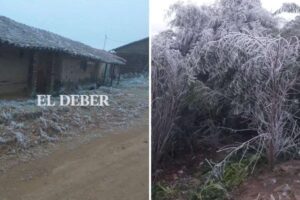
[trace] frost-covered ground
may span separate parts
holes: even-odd
[[[130,124],[132,120],[139,117],[148,107],[148,79],[143,76],[135,77],[123,77],[119,85],[115,85],[112,87],[101,87],[95,90],[82,90],[77,93],[82,94],[98,94],[109,95],[110,107],[62,107],[58,106],[52,107],[38,107],[36,104],[36,99],[20,100],[16,101],[10,100],[0,100],[0,156],[9,153],[14,153],[43,143],[56,142],[66,137],[70,137],[81,133],[85,133],[87,129],[97,128],[106,132],[112,131],[116,128],[122,126],[126,127]]]

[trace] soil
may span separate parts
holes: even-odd
[[[110,107],[37,107],[34,99],[0,100],[0,200],[96,200],[100,199],[111,200],[139,200],[148,199],[148,147],[149,143],[148,138],[148,105],[149,97],[148,80],[143,76],[123,78],[120,84],[112,87],[101,87],[95,90],[78,91],[79,94],[107,94],[110,99]]]
[[[183,154],[177,156],[172,159],[171,158],[167,160],[161,164],[159,169],[155,171],[152,175],[152,186],[159,185],[170,191],[160,194],[152,194],[153,199],[162,200],[174,200],[172,199],[181,200],[192,199],[193,194],[199,189],[199,187],[204,181],[202,175],[210,169],[206,164],[205,157],[215,157],[215,155],[211,153],[204,154],[199,152],[194,152],[193,154],[189,153]]]
[[[300,200],[300,161],[296,160],[284,162],[276,165],[275,169],[272,171],[265,165],[257,169],[255,173],[239,186],[232,191],[229,195],[230,200]],[[207,156],[217,160],[216,155],[212,154],[211,155],[198,153],[193,155],[184,155],[171,162],[164,163],[161,169],[156,172],[156,176],[152,176],[154,183],[163,186],[167,192],[164,192],[164,198],[159,198],[156,196],[157,199],[173,199],[182,200],[191,199],[193,193],[197,192],[204,182],[203,178],[203,174],[209,170],[209,167],[205,165],[205,157]]]
[[[24,162],[20,161],[8,169],[0,173],[0,200],[7,200],[99,200],[139,200],[148,199],[148,116],[147,112],[141,119],[135,121],[129,128],[117,129],[112,133],[102,137],[86,139],[84,134],[68,142],[63,142],[55,145],[53,152],[48,155]],[[93,129],[94,134],[101,130]],[[14,158],[8,162],[16,161]]]
[[[253,177],[249,178],[247,181],[243,183],[239,189],[232,195],[234,200],[300,200],[300,161],[293,160],[277,165],[274,171],[272,171],[265,169],[261,172]]]

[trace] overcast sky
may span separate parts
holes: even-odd
[[[151,22],[151,35],[156,34],[165,29],[166,29],[167,24],[165,18],[165,14],[171,4],[173,4],[177,2],[177,0],[150,0],[151,14],[150,12],[151,19],[150,24]],[[300,0],[261,0],[262,2],[263,7],[271,11],[275,11],[277,9],[281,7],[282,3],[287,2],[294,2],[300,5]],[[201,5],[205,4],[208,5],[216,1],[214,0],[180,0],[183,2],[195,3],[196,4]]]
[[[20,22],[36,27],[48,30],[69,38],[79,41],[98,48],[103,48],[105,33],[109,38],[106,44],[106,51],[122,45],[147,37],[149,35],[148,26],[148,12],[149,8],[148,4],[148,0],[62,0],[0,0],[0,15],[6,16]]]

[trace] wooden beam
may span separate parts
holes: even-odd
[[[97,89],[100,85],[101,84],[100,81],[99,73],[100,69],[100,65],[99,61],[96,61],[95,64],[95,70],[94,77],[96,84]]]
[[[118,71],[117,77],[118,75],[117,80],[117,85],[119,85],[120,81],[121,72],[120,71],[120,66],[117,66],[117,73]]]
[[[113,85],[113,81],[115,77],[115,65],[111,65],[110,74],[110,86],[112,86]]]
[[[49,89],[50,90],[48,90],[50,94],[52,94],[54,90],[55,73],[56,61],[56,54],[54,53],[53,52],[51,58],[50,73]]]
[[[106,62],[105,67],[103,80],[103,84],[105,84],[106,78],[106,76],[108,65]]]
[[[37,80],[38,64],[38,53],[35,51],[33,51],[32,56],[32,60],[29,73],[30,73],[29,79],[30,85],[30,94],[31,96],[35,96],[36,94],[37,84]]]

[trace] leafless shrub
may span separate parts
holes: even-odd
[[[257,135],[242,143],[225,148],[229,155],[215,167],[221,173],[224,166],[232,156],[240,152],[244,155],[251,150],[257,153],[257,157],[263,154],[267,155],[271,169],[279,155],[293,154],[299,150],[298,104],[299,90],[299,42],[297,38],[290,36],[286,39],[280,36],[280,32],[277,28],[278,22],[272,14],[262,8],[260,1],[243,0],[239,1],[231,0],[219,0],[214,5],[198,7],[193,5],[175,4],[170,11],[175,14],[171,22],[172,29],[160,34],[153,42],[152,57],[152,94],[153,98],[152,107],[152,145],[154,165],[158,162],[172,140],[176,120],[183,105],[196,109],[201,116],[198,129],[194,133],[210,139],[212,135],[220,135],[223,129],[237,131],[232,127],[224,127],[222,120],[232,116],[247,119],[247,130],[255,131]],[[194,121],[199,120],[193,117]]]
[[[173,134],[175,121],[178,117],[179,108],[182,102],[183,95],[185,94],[186,88],[186,77],[184,72],[182,72],[182,68],[180,58],[179,60],[180,54],[176,51],[172,51],[167,49],[163,51],[163,46],[157,41],[156,45],[153,46],[152,75],[152,145],[152,162],[154,170],[161,159],[168,150]]]
[[[300,43],[297,38],[293,38],[289,41],[283,38],[279,38],[259,37],[246,34],[236,33],[229,34],[218,42],[208,48],[218,47],[217,60],[213,62],[218,66],[222,65],[223,69],[218,71],[220,78],[229,69],[233,69],[238,75],[233,78],[230,84],[231,93],[227,94],[232,100],[232,109],[239,110],[238,113],[252,120],[248,127],[256,131],[258,135],[239,145],[231,147],[226,149],[229,153],[224,160],[216,165],[217,175],[232,156],[239,152],[243,152],[243,156],[249,150],[255,150],[259,157],[262,153],[266,154],[270,166],[272,169],[278,156],[298,153],[300,146],[300,130],[297,121],[297,113],[299,112],[297,95],[299,95],[298,87],[299,79],[299,48]],[[229,58],[227,52],[231,52]],[[208,59],[207,63],[212,62]],[[240,63],[237,65],[232,63]]]

